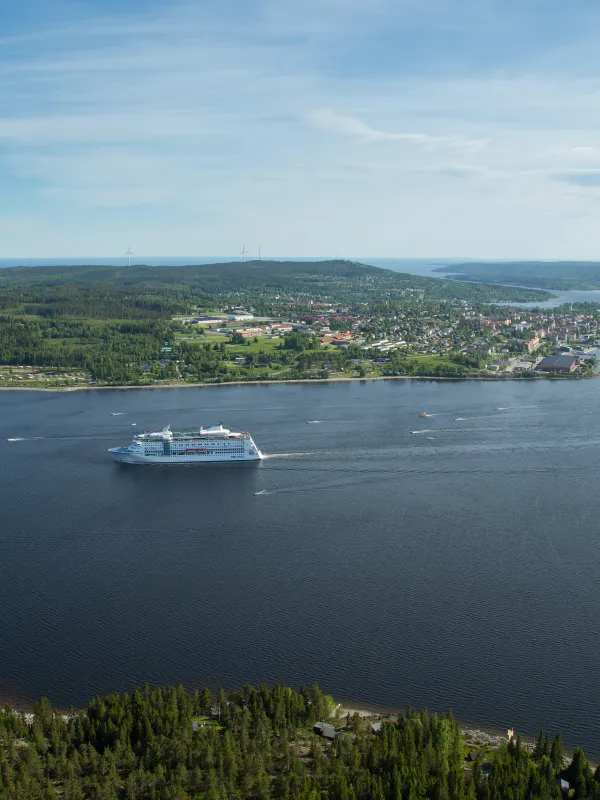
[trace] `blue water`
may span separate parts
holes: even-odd
[[[590,756],[600,757],[600,700],[598,693],[600,594],[599,497],[600,380],[579,382],[432,382],[398,381],[58,393],[0,391],[0,620],[0,696],[27,699],[46,694],[59,704],[81,703],[94,693],[128,689],[145,682],[236,687],[248,682],[318,681],[338,698],[394,706],[452,707],[463,721],[532,733],[561,728],[569,745],[582,744]],[[218,420],[251,433],[269,458],[260,464],[187,468],[135,467],[113,464],[106,448],[128,442],[135,428],[208,424]]]

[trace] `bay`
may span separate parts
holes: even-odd
[[[344,383],[70,392],[0,392],[0,696],[25,702],[46,694],[58,705],[80,704],[96,693],[127,690],[145,682],[236,687],[248,683],[285,681],[293,685],[315,680],[338,698],[383,706],[449,708],[468,724],[514,727],[521,733],[562,730],[569,745],[582,745],[590,757],[600,757],[597,621],[600,617],[599,476],[600,415],[599,382],[446,382],[398,380]],[[114,464],[106,448],[128,442],[134,430],[217,422],[250,432],[268,457],[261,464],[192,467],[137,467]]]

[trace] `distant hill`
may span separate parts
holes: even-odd
[[[280,279],[286,281],[296,277],[325,276],[348,278],[380,274],[389,271],[347,260],[334,260],[307,262],[253,260],[242,262],[231,262],[178,266],[153,266],[133,264],[129,266],[98,266],[80,265],[6,268],[0,272],[0,285],[15,282],[22,284],[32,283],[49,285],[66,281],[73,284],[92,283],[152,285],[174,285],[196,286],[201,284],[204,289],[211,284],[245,286],[249,284],[272,285]]]
[[[509,284],[555,290],[593,290],[600,289],[600,261],[557,261],[553,262],[539,261],[521,261],[517,262],[472,262],[448,265],[434,269],[435,272],[450,274],[457,279],[490,283]]]
[[[194,307],[217,308],[229,305],[248,305],[263,313],[275,313],[274,302],[279,304],[278,312],[283,313],[290,308],[284,302],[322,301],[340,304],[366,303],[372,308],[384,303],[463,300],[480,303],[511,302],[534,302],[551,298],[549,293],[537,290],[468,283],[412,275],[356,262],[336,259],[329,261],[253,261],[181,266],[82,266],[10,267],[0,270],[0,311],[47,317],[79,317],[99,319],[130,319],[169,318],[174,314],[188,313]]]

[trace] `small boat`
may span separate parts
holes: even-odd
[[[427,413],[423,412],[419,414],[419,417],[424,418],[425,418],[429,415]]]
[[[465,418],[459,417],[460,418],[455,418],[455,421],[465,421]]]
[[[305,422],[307,423],[305,424],[320,424],[320,421],[318,420],[310,420]]]
[[[503,410],[499,407],[496,407],[495,410],[497,412]]]
[[[131,423],[132,426],[136,426],[136,423]]]
[[[111,415],[114,416],[122,415],[125,413],[123,412],[111,412]]]

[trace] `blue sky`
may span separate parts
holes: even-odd
[[[0,257],[111,256],[128,248],[145,255],[235,255],[243,245],[267,255],[600,258],[600,54],[600,6],[590,0],[308,0],[227,0],[204,2],[22,0],[0,6]]]

